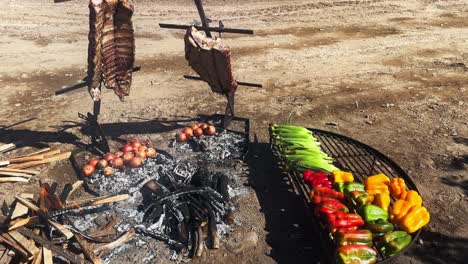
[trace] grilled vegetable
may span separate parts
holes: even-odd
[[[353,207],[358,208],[362,206],[367,204],[371,204],[374,200],[374,196],[370,195],[366,192],[360,191],[351,191],[348,197],[350,202]]]
[[[405,200],[409,202],[410,204],[415,205],[421,206],[422,204],[422,198],[416,191],[412,190],[411,190],[409,191],[408,191],[406,196],[405,199]]]
[[[355,226],[359,227],[364,225],[364,222],[360,215],[351,213],[339,212],[335,212],[333,213],[327,214],[327,223],[329,226],[331,230],[333,230],[339,228],[353,227]]]
[[[406,232],[410,233],[410,234],[415,232],[427,224],[430,220],[430,215],[426,208],[418,205],[415,205],[411,207],[411,208],[401,221],[400,225]]]
[[[382,193],[377,193],[375,196],[374,204],[378,206],[386,211],[388,211],[388,210],[390,203],[390,194],[386,192]]]
[[[349,231],[341,232],[340,231],[335,233],[334,238],[334,239],[339,246],[351,245],[365,245],[371,247],[372,245],[372,232],[368,230],[364,229],[360,229],[362,230]]]
[[[355,182],[337,182],[334,187],[336,191],[342,192],[346,195],[350,194],[350,192],[354,191],[358,191],[365,192],[365,187],[363,184]]]
[[[412,239],[412,237],[405,232],[403,231],[395,231],[387,233],[383,236],[382,243],[382,247],[381,245],[380,250],[384,255],[388,256],[392,256],[396,254],[405,248],[411,243]]]
[[[318,216],[325,216],[328,214],[336,212],[347,212],[349,211],[347,207],[344,204],[337,200],[334,199],[331,199],[323,201],[316,206],[314,210],[315,210],[315,214]]]
[[[382,219],[376,219],[378,220],[370,221],[365,223],[365,228],[369,230],[373,233],[374,237],[379,237],[385,234],[394,230],[394,226],[386,220]]]
[[[331,172],[338,169],[332,164],[332,159],[320,149],[320,143],[315,139],[310,131],[302,127],[287,125],[277,125],[275,124],[270,127],[272,134],[272,142],[281,153],[285,162],[289,165],[285,167],[286,172],[294,170],[301,172],[307,170]]]
[[[378,219],[382,219],[387,220],[388,218],[388,212],[383,209],[375,205],[371,204],[368,204],[366,205],[360,209],[361,213],[361,214],[366,222],[374,221]]]
[[[341,201],[344,199],[344,194],[340,192],[338,192],[330,188],[326,187],[316,187],[311,191],[310,196],[312,203],[317,204],[325,200],[334,199]]]
[[[353,176],[350,172],[346,172],[338,170],[332,172],[332,175],[334,183],[348,182],[352,182],[354,181],[354,177]]]
[[[413,205],[407,201],[405,200],[399,199],[393,204],[391,208],[390,221],[395,224],[397,224],[401,221],[411,208]]]
[[[337,263],[342,264],[371,264],[376,263],[377,259],[377,254],[376,250],[368,246],[362,245],[345,245],[347,246],[342,246],[338,248],[337,253]]]
[[[303,176],[304,182],[313,188],[318,187],[326,187],[331,188],[331,183],[329,179],[328,178],[328,174],[324,172],[314,172],[310,170],[307,170],[303,172]]]
[[[388,184],[391,183],[389,179],[386,175],[382,174],[376,174],[378,175],[371,176],[365,179],[365,184],[366,190],[369,194],[374,195],[378,193],[382,193],[389,192]]]
[[[393,178],[392,180],[391,178],[390,184],[389,184],[391,196],[396,199],[405,199],[407,194],[405,181],[401,178]]]

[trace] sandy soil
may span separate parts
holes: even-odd
[[[434,0],[303,1],[206,1],[206,11],[212,19],[221,18],[226,26],[256,29],[256,36],[225,35],[227,43],[232,46],[235,70],[239,80],[264,84],[264,89],[240,88],[237,97],[237,115],[251,119],[253,132],[260,143],[252,145],[250,182],[254,192],[242,200],[238,218],[244,229],[257,231],[260,241],[257,247],[238,255],[225,249],[210,252],[197,262],[206,263],[309,263],[318,261],[320,251],[310,234],[302,205],[270,165],[271,158],[266,147],[268,122],[284,122],[291,113],[295,124],[331,130],[350,136],[368,144],[387,154],[409,173],[417,184],[432,217],[419,242],[395,263],[461,263],[467,259],[468,229],[468,172],[468,2],[461,0],[438,1]],[[20,139],[51,144],[66,149],[76,148],[71,142],[79,138],[87,140],[71,122],[80,122],[77,114],[92,110],[92,103],[85,89],[60,96],[53,96],[55,90],[78,81],[85,76],[87,50],[88,10],[84,0],[53,4],[51,0],[1,0],[0,20],[0,84],[2,88],[0,115],[0,142],[5,143]],[[137,62],[143,69],[135,74],[131,95],[123,104],[109,90],[104,95],[101,119],[108,134],[114,136],[139,136],[162,144],[180,126],[160,120],[190,119],[199,114],[223,113],[224,99],[211,93],[204,83],[184,80],[181,75],[191,73],[183,58],[183,44],[181,32],[159,29],[157,22],[188,24],[198,15],[190,0],[182,1],[137,1],[134,22],[136,30]],[[45,169],[44,174],[66,183],[76,180],[67,162]],[[0,184],[0,195],[6,197],[38,187],[34,184]],[[16,155],[25,149],[9,154]]]

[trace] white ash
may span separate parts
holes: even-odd
[[[200,138],[193,137],[193,138],[186,142],[178,142],[174,141],[172,145],[175,148],[180,152],[200,152],[205,154],[207,160],[220,160],[241,158],[246,147],[248,143],[246,138],[241,135],[224,131],[212,136],[204,136]]]
[[[92,176],[89,182],[94,189],[102,195],[114,195],[126,193],[130,196],[127,200],[109,205],[110,210],[103,213],[90,214],[82,216],[73,216],[74,226],[85,233],[95,230],[99,230],[102,226],[96,225],[98,218],[108,217],[113,213],[123,220],[115,228],[119,233],[123,233],[134,227],[138,227],[162,233],[169,233],[171,228],[165,224],[166,215],[162,214],[156,224],[143,222],[144,211],[140,207],[143,201],[143,197],[140,190],[143,185],[150,180],[163,181],[169,177],[174,181],[182,183],[189,183],[192,177],[201,167],[206,168],[211,173],[221,172],[228,177],[228,188],[230,199],[247,194],[248,190],[244,185],[242,178],[248,170],[246,164],[240,160],[248,143],[244,137],[233,133],[222,132],[214,136],[194,140],[193,144],[183,143],[176,143],[173,148],[167,150],[169,155],[159,153],[155,159],[147,159],[141,167],[136,169],[127,169],[123,171],[117,171],[110,177],[106,177],[100,172]],[[104,263],[125,263],[129,253],[142,250],[152,253],[145,258],[140,260],[144,263],[154,263],[160,257],[170,258],[172,252],[165,243],[149,237],[138,235],[124,246],[120,247],[104,258]],[[231,228],[219,219],[218,232],[221,238],[225,236],[230,232]],[[200,149],[194,151],[192,147],[197,145]],[[172,255],[177,260],[182,256]],[[203,151],[200,146],[204,146]]]

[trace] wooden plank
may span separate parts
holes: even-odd
[[[33,217],[29,217],[25,219],[19,219],[16,221],[11,223],[10,227],[7,229],[10,231],[26,225],[33,223],[37,221],[37,217],[35,216]]]
[[[60,154],[61,152],[60,148],[55,150],[48,150],[38,154],[33,155],[29,155],[20,157],[13,158],[8,161],[11,163],[21,163],[33,161],[44,160],[42,159],[47,158]]]
[[[52,220],[48,219],[48,223],[58,230],[58,231],[68,239],[72,238],[74,236],[73,233],[64,226],[59,223]]]
[[[39,251],[36,255],[32,263],[33,264],[42,264],[43,254],[43,249],[45,248],[41,247]]]
[[[0,177],[0,183],[18,182],[29,182],[29,180],[25,178],[19,177]]]
[[[77,190],[83,186],[84,182],[82,181],[79,181],[75,182],[72,186],[72,190],[69,192],[68,197],[68,198],[72,196],[71,195],[77,191]],[[68,199],[64,202],[67,203],[68,201]]]
[[[28,178],[32,177],[32,175],[23,173],[15,172],[8,172],[0,171],[0,175],[4,176],[15,177],[19,177]]]
[[[129,196],[128,194],[122,194],[124,195],[119,195],[106,198],[102,199],[96,201],[91,203],[91,205],[100,205],[108,203],[118,202],[121,201],[126,200],[130,197]]]
[[[25,157],[37,155],[48,151],[50,150],[49,146],[48,148],[44,148],[39,150],[35,152],[30,153],[26,155],[19,156],[19,158],[21,157]]]
[[[3,255],[0,258],[0,264],[10,264],[12,259],[12,257],[10,255],[10,250],[5,250],[3,254],[0,254],[1,255]]]
[[[92,245],[87,242],[81,235],[77,234],[75,237],[81,248],[82,253],[94,264],[100,264],[102,263],[100,258],[95,254],[92,248]]]
[[[0,146],[0,153],[2,153],[8,151],[9,151],[16,148],[16,144],[12,143],[8,143],[10,144],[7,144]]]
[[[24,259],[28,259],[29,257],[27,252],[22,248],[14,241],[12,239],[7,233],[2,233],[4,234],[0,234],[0,242],[1,242],[13,249],[16,253],[20,254]]]
[[[32,239],[38,244],[44,247],[49,249],[56,255],[66,259],[72,263],[77,264],[86,263],[90,263],[90,262],[81,257],[70,252],[60,247],[53,244],[49,241],[33,233],[34,232],[29,229],[25,228],[19,228],[18,231],[23,235],[31,239]]]
[[[9,168],[18,169],[23,169],[32,167],[48,163],[62,160],[69,159],[71,155],[71,152],[67,152],[46,158],[43,159],[43,160],[27,162],[13,165],[10,165]]]
[[[47,219],[48,223],[51,225],[64,235],[67,239],[71,239],[69,238],[73,237],[73,233],[66,228],[62,225],[50,219]],[[21,203],[30,209],[36,212],[42,212],[39,207],[38,207],[32,203],[23,198],[16,196],[15,195],[15,199],[16,199]]]
[[[14,172],[23,173],[27,174],[36,175],[40,173],[40,171],[32,170],[13,169],[9,168],[0,168],[0,172]]]
[[[34,242],[29,240],[17,231],[15,230],[13,230],[8,232],[8,234],[20,245],[27,251],[30,256],[33,256],[37,254],[39,250],[40,249],[36,247]]]
[[[16,203],[15,208],[11,216],[11,219],[15,219],[28,213],[28,207],[20,203]],[[33,199],[34,195],[29,193],[24,193],[19,196],[22,198],[29,199]]]
[[[94,251],[96,255],[101,256],[108,254],[113,250],[118,247],[121,246],[131,240],[135,235],[135,230],[132,228],[126,233],[114,241],[105,245],[99,247],[95,250]]]
[[[52,251],[45,247],[43,247],[43,263],[46,264],[53,264],[53,258]]]
[[[6,166],[10,164],[10,162],[8,161],[0,161],[0,168],[2,166]]]

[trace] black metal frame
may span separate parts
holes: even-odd
[[[206,36],[211,38],[212,36],[211,32],[219,32],[219,35],[224,32],[228,33],[247,34],[254,34],[254,30],[243,29],[225,28],[221,22],[219,27],[210,27],[208,18],[207,18],[204,10],[203,5],[201,0],[194,0],[198,12],[201,20],[202,26],[195,26],[196,28],[205,32]],[[235,98],[234,93],[226,93],[227,102],[223,127],[227,128],[235,116],[234,106],[235,102]],[[162,28],[173,29],[182,29],[186,30],[192,26],[188,25],[184,25],[166,24],[161,23],[158,25]],[[245,82],[237,82],[238,85],[245,86],[261,88],[264,87],[260,84],[251,83]],[[184,75],[184,78],[192,80],[202,80],[199,76],[192,76]]]
[[[352,172],[357,182],[363,182],[366,177],[379,173],[384,173],[390,178],[394,178],[399,177],[404,179],[409,190],[418,190],[415,184],[405,171],[400,167],[391,159],[375,149],[363,143],[345,136],[332,132],[316,129],[309,129],[317,140],[321,143],[322,150],[334,159],[334,165],[341,169]],[[328,233],[323,231],[327,229],[321,221],[312,215],[313,210],[309,195],[311,190],[307,184],[303,181],[302,176],[298,172],[287,173],[289,180],[298,194],[302,197],[305,204],[308,209],[307,212],[314,221],[312,221],[314,232],[319,235],[324,252],[327,252],[326,257],[327,263],[335,263],[335,246]],[[394,256],[390,257],[386,257],[374,246],[377,250],[378,254],[378,263],[386,263],[400,255],[413,245],[418,239],[422,230],[419,231],[412,235],[413,239],[409,246]],[[270,129],[270,146],[278,164],[284,164],[279,151],[273,146]]]

